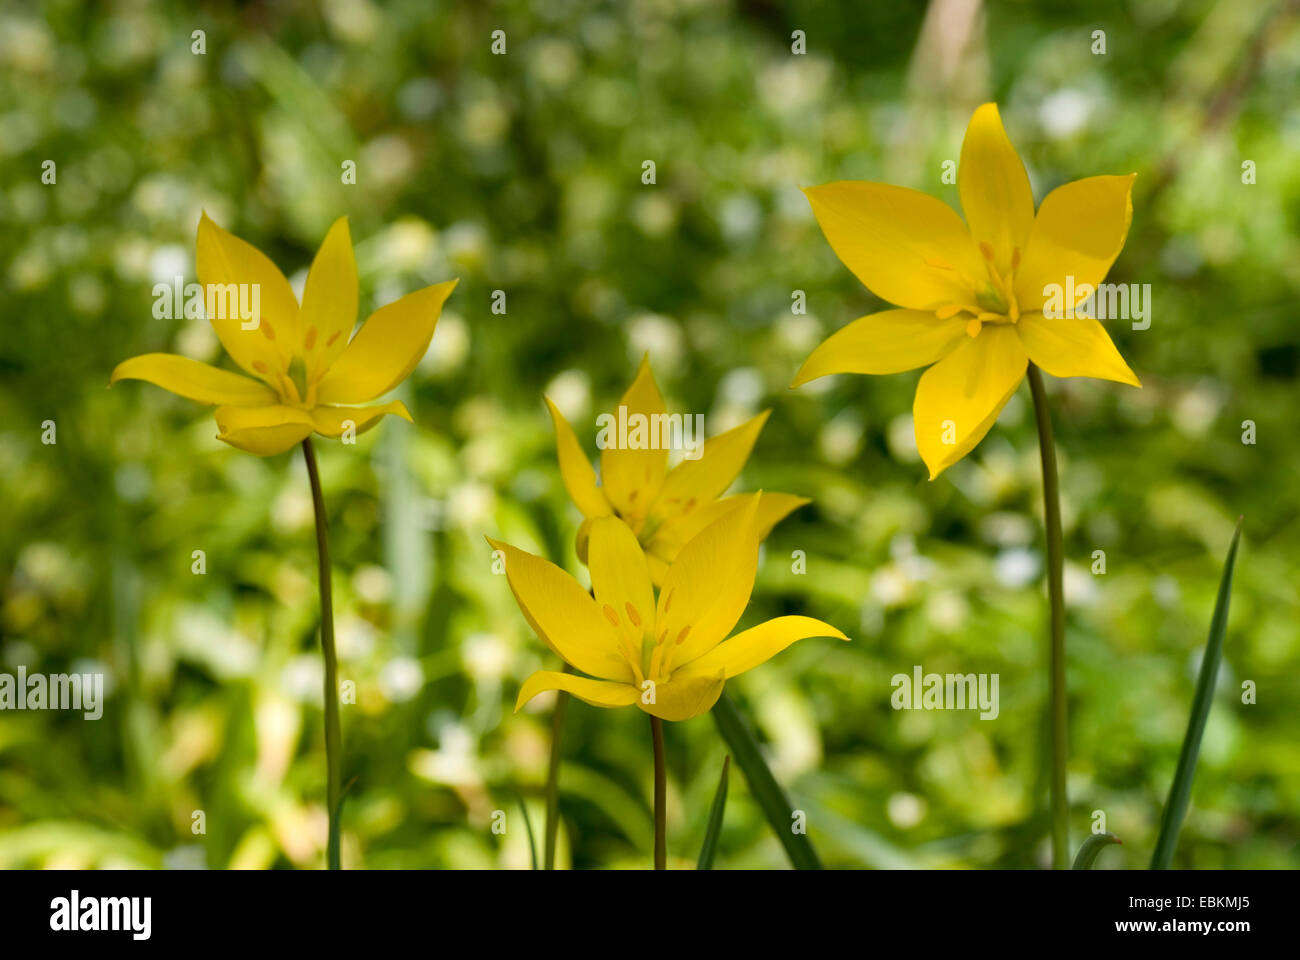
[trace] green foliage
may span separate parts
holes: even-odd
[[[789,392],[792,373],[820,338],[880,305],[832,255],[797,188],[847,177],[910,185],[957,204],[957,187],[940,181],[974,105],[995,98],[1040,198],[1068,179],[1137,171],[1132,231],[1109,279],[1153,285],[1151,328],[1107,327],[1145,388],[1048,378],[1060,458],[1065,540],[1073,836],[1101,809],[1125,842],[1104,865],[1137,868],[1129,853],[1153,849],[1233,518],[1249,514],[1250,559],[1237,572],[1217,703],[1201,741],[1195,805],[1181,830],[1176,866],[1206,868],[1300,867],[1300,638],[1296,297],[1300,284],[1300,172],[1294,162],[1296,17],[1229,0],[1089,6],[992,2],[967,37],[953,23],[923,26],[924,4],[428,3],[204,4],[201,17],[170,3],[45,0],[0,15],[0,669],[104,669],[110,688],[101,720],[55,711],[0,714],[0,866],[320,867],[324,862],[325,786],[311,500],[299,454],[260,460],[220,444],[210,413],[143,383],[104,387],[115,362],[146,351],[174,351],[227,365],[204,322],[154,318],[152,284],[191,274],[199,210],[264,250],[298,282],[333,218],[350,215],[366,312],[408,290],[459,275],[429,355],[402,392],[416,425],[390,419],[352,445],[317,444],[330,517],[341,676],[357,689],[343,713],[346,867],[528,867],[528,831],[490,829],[517,789],[542,824],[551,700],[510,713],[522,679],[559,663],[527,629],[482,537],[489,533],[580,571],[573,544],[579,521],[559,479],[544,391],[566,410],[593,458],[594,416],[612,407],[647,350],[673,411],[704,413],[710,435],[772,408],[741,484],[813,499],[770,535],[746,626],[779,614],[808,614],[842,626],[854,642],[807,640],[727,686],[828,866],[1031,867],[1046,859],[1046,630],[1038,453],[1026,387],[977,451],[930,484],[910,438],[915,374],[832,378]],[[561,776],[560,866],[644,866],[651,836],[649,744],[640,714],[569,704]],[[725,747],[707,718],[668,728],[669,849],[683,858],[704,833]],[[999,673],[1001,713],[891,710],[890,678],[919,664],[928,672]],[[789,865],[744,777],[733,778],[717,858],[731,868]],[[494,29],[507,30],[507,55],[490,53]],[[1097,28],[1108,30],[1108,53],[1089,53]],[[57,422],[57,445],[41,444],[42,421]],[[806,32],[807,55],[791,54],[792,31]],[[642,161],[656,161],[656,184],[641,184]]]

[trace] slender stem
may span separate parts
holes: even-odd
[[[1060,511],[1059,484],[1051,421],[1041,371],[1031,362],[1028,367],[1028,376],[1034,403],[1041,455],[1048,566],[1047,570],[1051,623],[1050,651],[1051,809],[1052,839],[1052,864],[1054,869],[1067,869],[1069,860],[1068,835],[1067,757],[1068,753],[1068,713],[1065,650],[1065,615],[1063,585],[1063,541]]]
[[[546,817],[544,847],[544,870],[554,870],[559,821],[558,798],[558,783],[561,758],[561,745],[566,713],[570,697],[567,692],[559,690],[551,718],[551,738],[548,771],[545,791],[546,803]],[[572,667],[566,662],[563,667],[564,672],[572,672]]]
[[[336,657],[332,605],[331,572],[327,535],[327,524],[324,501],[314,449],[310,438],[305,438],[302,444],[312,491],[317,542],[321,627],[321,643],[325,669],[324,685],[325,735],[327,766],[327,800],[329,823],[327,860],[329,869],[340,870],[340,785],[341,741]]]
[[[654,756],[654,870],[666,870],[666,782],[663,731],[661,718],[650,716]]]

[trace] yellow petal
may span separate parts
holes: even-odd
[[[645,712],[664,720],[683,721],[700,715],[711,709],[721,694],[726,679],[720,671],[712,676],[685,676],[681,679],[674,678],[655,684],[651,691],[643,691],[635,701],[638,707]]]
[[[612,516],[593,519],[590,529],[588,550],[590,571],[596,603],[605,617],[639,656],[643,636],[653,629],[655,606],[653,591],[644,553],[636,537],[622,519]]]
[[[602,430],[601,472],[602,488],[610,504],[637,530],[659,492],[665,476],[668,452],[666,444],[661,442],[657,448],[650,447],[650,429],[655,417],[665,413],[664,401],[656,384],[648,360],[644,357],[634,381],[620,400],[619,408],[612,413],[612,426]],[[627,422],[627,438],[621,437],[620,423]],[[639,449],[629,448],[632,443],[642,445]],[[638,423],[645,424],[640,431],[636,429]],[[629,443],[625,448],[621,443],[625,440]]]
[[[640,694],[637,688],[630,684],[600,680],[554,671],[537,671],[526,680],[519,693],[515,708],[515,713],[526,703],[540,693],[550,690],[560,690],[565,691],[594,706],[611,708],[630,705],[639,699]]]
[[[729,679],[764,662],[799,640],[814,637],[831,637],[847,641],[847,637],[834,627],[812,618],[801,616],[782,616],[744,631],[725,641],[684,667],[681,673],[687,676],[698,674],[712,676],[720,671]],[[674,680],[680,675],[675,671]]]
[[[370,401],[390,390],[406,378],[423,357],[430,343],[443,305],[458,281],[452,280],[413,292],[375,311],[367,320],[335,362],[327,370],[319,383],[317,398],[322,403],[358,404]]]
[[[1027,366],[1025,350],[1011,325],[987,325],[976,338],[969,339],[923,374],[918,385],[914,403],[914,425],[918,450],[929,469],[932,480],[971,450],[991,428],[1001,410],[1024,376]]]
[[[311,434],[313,427],[311,419],[301,410],[283,405],[270,405],[257,407],[221,406],[214,412],[219,431],[218,438],[235,447],[260,456],[276,455],[290,449]]]
[[[971,234],[976,241],[989,243],[995,254],[995,263],[1000,274],[1006,278],[1012,265],[1013,250],[1025,251],[1034,217],[1033,195],[1023,163],[1006,135],[996,104],[987,102],[975,111],[969,123],[962,146],[958,176],[958,186],[963,210]]]
[[[760,497],[755,497],[746,507],[727,513],[705,529],[682,548],[670,567],[659,595],[654,637],[662,643],[676,644],[678,648],[671,658],[673,663],[684,663],[696,658],[723,640],[735,625],[748,603],[757,571],[758,531],[754,521]]]
[[[747,508],[758,501],[754,520],[759,539],[765,539],[775,525],[796,509],[810,502],[807,498],[779,492],[764,492],[760,494],[740,494],[712,501],[662,523],[657,529],[647,549],[653,578],[656,584],[662,583],[662,577],[656,577],[656,558],[662,566],[664,574],[683,546],[711,524],[735,510]]]
[[[926,366],[938,361],[962,340],[969,317],[961,315],[941,320],[932,312],[896,309],[870,314],[853,321],[832,335],[815,349],[802,366],[791,384],[793,388],[823,376],[840,373],[891,374]]]
[[[1040,313],[1022,315],[1017,327],[1022,342],[1031,361],[1055,377],[1090,377],[1115,381],[1139,387],[1140,383],[1117,350],[1103,326],[1096,319],[1077,316],[1070,318],[1048,318]]]
[[[384,415],[393,414],[413,423],[413,419],[402,401],[392,401],[387,403],[368,407],[340,407],[324,405],[313,408],[310,413],[316,432],[329,437],[341,436],[349,423],[356,434],[361,434],[375,425]]]
[[[647,566],[650,573],[651,579],[656,588],[660,587],[666,579],[668,571],[670,568],[670,563],[654,553],[648,552],[646,554]]]
[[[218,226],[203,213],[198,227],[196,249],[197,272],[205,293],[205,305],[209,294],[216,295],[214,303],[228,303],[229,285],[257,285],[260,312],[255,329],[246,329],[238,310],[226,309],[224,319],[217,310],[209,311],[208,318],[227,353],[244,369],[274,384],[278,373],[288,369],[296,344],[300,342],[299,307],[289,283],[276,265],[255,247]],[[240,303],[237,292],[233,303]]]
[[[712,502],[730,486],[746,463],[759,434],[771,412],[765,411],[740,425],[705,441],[697,459],[683,459],[667,475],[650,514],[662,521],[690,512],[697,506]]]
[[[552,416],[556,435],[557,457],[564,485],[574,503],[586,518],[605,516],[612,511],[603,493],[597,485],[595,473],[572,428],[554,403],[547,397],[546,402]]]
[[[521,611],[536,634],[567,662],[585,673],[605,679],[629,682],[632,678],[632,670],[618,651],[615,628],[602,616],[594,600],[573,577],[553,563],[504,543],[488,538],[492,548],[504,552],[507,579]]]
[[[877,296],[898,306],[916,309],[932,309],[951,302],[967,302],[974,282],[982,282],[987,273],[977,248],[960,216],[942,201],[912,189],[865,181],[841,181],[804,190],[825,236],[840,260]]]
[[[1045,198],[1034,221],[1015,282],[1017,298],[1022,311],[1039,310],[1046,301],[1045,288],[1057,284],[1064,294],[1068,277],[1073,277],[1073,289],[1100,284],[1123,247],[1132,218],[1131,188],[1136,174],[1120,176],[1096,176],[1068,183],[1054,190]],[[1076,293],[1075,302],[1062,306],[1073,307],[1084,298]]]
[[[357,270],[347,217],[340,217],[332,225],[313,260],[305,284],[301,311],[302,343],[308,379],[315,380],[337,359],[346,347],[357,318],[358,300]]]
[[[277,403],[278,395],[263,383],[183,356],[159,353],[152,353],[131,358],[117,365],[110,376],[110,385],[122,379],[136,379],[152,383],[180,396],[209,405],[262,406]]]

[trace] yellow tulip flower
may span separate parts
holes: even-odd
[[[875,182],[841,181],[805,190],[814,213],[835,254],[873,293],[898,307],[859,318],[831,336],[811,354],[797,374],[791,387],[834,373],[888,374],[929,366],[918,383],[913,410],[917,447],[933,479],[967,453],[984,437],[1023,378],[1029,362],[1057,377],[1087,376],[1141,386],[1098,321],[1074,313],[1074,308],[1102,281],[1124,245],[1132,217],[1131,188],[1135,175],[1090,177],[1061,186],[1047,195],[1037,212],[1025,168],[1005,132],[995,103],[986,103],[973,112],[961,150],[958,186],[965,222],[946,203],[915,190]],[[1055,319],[1043,315],[1052,284],[1076,294]]]
[[[756,576],[760,531],[761,495],[755,493],[743,508],[723,514],[684,546],[669,567],[656,599],[646,554],[629,526],[617,516],[598,517],[591,522],[589,546],[590,594],[568,573],[546,560],[489,538],[493,548],[504,552],[508,583],[529,625],[552,650],[584,675],[542,670],[529,677],[519,693],[515,711],[544,690],[563,690],[597,707],[633,706],[663,720],[686,720],[709,710],[720,696],[725,680],[764,662],[798,640],[811,637],[848,638],[832,626],[805,616],[781,616],[727,638],[747,606]]]
[[[236,315],[208,317],[225,350],[248,377],[178,355],[155,353],[130,358],[115,367],[109,384],[125,379],[146,380],[181,396],[215,407],[220,439],[240,449],[263,456],[281,453],[315,433],[338,438],[349,424],[359,434],[390,413],[412,420],[401,401],[361,407],[397,386],[411,373],[429,346],[442,306],[458,281],[454,280],[417,290],[374,312],[352,338],[358,306],[357,270],[346,216],[331,226],[309,270],[300,305],[283,273],[261,251],[219,227],[204,214],[197,232],[197,272],[204,291],[235,285],[257,285],[261,314],[251,323]]]
[[[669,566],[684,544],[720,518],[757,502],[756,494],[722,496],[744,466],[770,411],[766,411],[734,428],[704,442],[697,459],[684,459],[669,471],[667,446],[647,450],[608,445],[600,452],[600,483],[570,424],[547,397],[556,432],[558,460],[565,488],[586,519],[578,535],[578,555],[586,563],[589,533],[595,519],[611,516],[622,518],[645,549],[653,583],[662,584]],[[648,419],[666,415],[666,408],[647,359],[643,359],[635,379],[619,402],[628,417],[642,415]],[[810,500],[781,492],[764,494],[757,515],[760,541],[784,517]]]

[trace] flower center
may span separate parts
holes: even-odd
[[[934,312],[940,320],[946,320],[962,313],[970,314],[971,318],[966,327],[966,333],[973,338],[977,337],[985,324],[1015,324],[1019,320],[1020,312],[1014,289],[1014,278],[1022,257],[1018,247],[1013,250],[1010,268],[1005,277],[1001,275],[996,266],[994,249],[987,241],[981,241],[979,245],[987,271],[987,280],[981,288],[972,290],[972,303],[955,302],[941,306]],[[952,270],[948,264],[935,262],[930,265]]]

